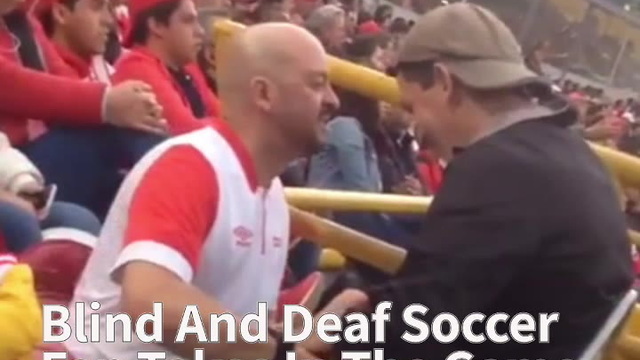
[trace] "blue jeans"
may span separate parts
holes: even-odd
[[[101,219],[105,217],[122,180],[120,169],[128,169],[136,162],[151,148],[163,140],[161,137],[131,130],[126,130],[108,126],[94,128],[55,127],[39,138],[20,148],[44,175],[47,182],[58,186],[57,200],[79,204],[89,209]]]
[[[51,207],[48,217],[41,221],[30,213],[11,203],[0,201],[0,233],[4,239],[8,251],[18,255],[31,246],[41,241],[41,231],[49,228],[60,227],[67,227],[85,231],[94,235],[98,236],[101,228],[101,224],[97,217],[88,210],[78,205],[61,202],[54,202]]]

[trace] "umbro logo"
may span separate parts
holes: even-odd
[[[252,241],[251,241],[254,235],[252,231],[247,228],[243,226],[238,226],[232,231],[236,238],[234,243],[238,246],[245,247],[249,247],[252,245]]]
[[[280,237],[273,237],[273,246],[276,248],[280,248],[283,244],[283,239]]]

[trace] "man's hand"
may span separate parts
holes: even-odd
[[[106,110],[105,117],[107,122],[116,126],[130,128],[152,133],[161,134],[165,134],[167,129],[166,121],[162,117],[162,107],[158,104],[150,86],[140,81],[126,81],[109,89],[106,96]]]
[[[393,191],[398,194],[419,196],[423,194],[423,189],[422,185],[418,179],[412,176],[406,176],[404,181],[394,187]]]
[[[619,128],[615,126],[609,122],[605,121],[600,121],[584,130],[584,137],[588,140],[598,141],[611,139],[619,133]]]
[[[37,212],[33,203],[24,198],[6,191],[0,190],[0,201],[6,202],[11,204],[37,217]]]
[[[367,295],[359,290],[348,289],[338,295],[322,310],[313,318],[316,323],[321,315],[329,313],[335,314],[340,318],[351,312],[358,311],[367,311],[370,307]],[[333,345],[323,342],[315,332],[312,332],[312,335],[306,340],[296,345],[295,349],[297,359],[302,360],[314,360],[318,359],[327,360],[331,358]]]

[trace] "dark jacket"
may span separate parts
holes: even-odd
[[[412,241],[405,264],[396,278],[368,292],[374,304],[380,301],[392,301],[391,320],[387,326],[386,343],[371,346],[385,348],[385,358],[406,359],[418,358],[441,360],[457,350],[468,350],[477,359],[538,359],[557,360],[577,358],[601,326],[612,309],[630,287],[634,277],[625,221],[609,173],[584,140],[566,128],[574,113],[567,111],[557,115],[523,121],[491,135],[458,152],[447,167],[443,184],[425,218],[420,238]],[[535,341],[521,344],[510,338],[506,343],[496,344],[491,341],[473,344],[460,337],[451,344],[438,344],[431,337],[423,343],[411,345],[400,338],[404,331],[417,332],[403,323],[402,310],[415,302],[430,308],[426,315],[417,317],[430,325],[437,313],[449,312],[461,320],[477,311],[487,315],[503,312],[511,316],[523,312],[533,315],[537,320],[540,313],[559,313],[559,321],[550,325],[549,343],[539,343],[539,333],[533,332]],[[496,327],[499,334],[508,333],[507,323]],[[481,334],[485,327],[475,323],[475,334]]]

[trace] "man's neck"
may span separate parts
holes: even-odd
[[[91,61],[92,55],[82,53],[76,49],[71,44],[61,31],[54,31],[51,38],[52,42],[61,47],[65,49],[79,58],[86,61]]]
[[[455,147],[468,147],[477,141],[524,119],[513,119],[504,116],[509,112],[529,106],[532,106],[532,103],[522,99],[516,98],[506,98],[492,103],[481,104],[469,101],[459,110],[456,116],[464,124],[464,128],[459,132],[458,136],[453,145]]]
[[[270,141],[270,137],[258,126],[246,126],[247,122],[233,121],[241,118],[235,117],[231,119],[225,116],[225,120],[238,136],[247,149],[253,161],[258,179],[258,185],[264,188],[269,187],[273,179],[281,174],[289,163],[294,160],[290,151],[284,149],[280,141]],[[259,122],[251,122],[254,124]],[[246,117],[240,119],[247,119]]]
[[[180,69],[183,65],[171,57],[168,52],[160,41],[152,39],[147,42],[145,46],[149,52],[150,51],[153,54],[159,59],[167,66],[171,68],[176,70]]]

